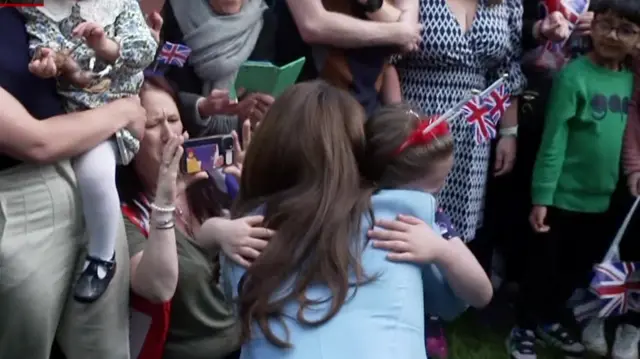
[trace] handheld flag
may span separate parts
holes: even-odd
[[[188,46],[180,44],[176,44],[169,42],[165,42],[162,47],[157,59],[158,63],[180,67],[184,66],[192,50]]]
[[[491,118],[489,108],[484,104],[484,100],[479,96],[475,96],[462,108],[466,121],[474,127],[476,143],[480,144],[490,140],[496,136],[496,125]]]

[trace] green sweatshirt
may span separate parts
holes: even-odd
[[[596,65],[586,55],[570,62],[556,77],[550,95],[546,115],[544,133],[534,169],[532,189],[532,200],[534,205],[552,206],[566,210],[585,213],[601,213],[608,209],[611,196],[616,187],[619,175],[622,142],[627,118],[627,109],[633,86],[633,76],[629,70],[613,71]]]

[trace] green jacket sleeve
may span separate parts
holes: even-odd
[[[568,123],[571,118],[575,117],[578,110],[578,99],[579,91],[576,81],[564,73],[560,73],[553,84],[549,98],[545,119],[545,124],[541,143],[534,168],[532,186],[532,204],[547,206],[553,204],[554,195],[564,162],[568,136]]]

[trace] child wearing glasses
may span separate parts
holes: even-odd
[[[601,261],[615,232],[608,214],[611,199],[618,182],[623,139],[633,84],[633,76],[627,64],[640,39],[640,2],[624,0],[600,0],[592,7],[595,15],[590,34],[593,45],[591,52],[570,62],[555,78],[548,103],[542,140],[535,165],[532,183],[532,209],[528,220],[537,234],[529,255],[528,272],[522,283],[521,299],[517,305],[518,323],[509,336],[509,349],[511,358],[536,359],[534,342],[538,339],[562,350],[566,356],[581,357],[586,349],[577,335],[567,328],[570,316],[565,305],[575,288],[587,287],[593,263]],[[584,329],[585,343],[599,342],[595,351],[607,350],[602,321],[594,321]],[[638,358],[637,343],[635,353],[620,349],[612,356],[617,359]],[[618,337],[624,336],[622,331],[618,330]]]

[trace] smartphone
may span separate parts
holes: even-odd
[[[209,171],[216,168],[232,165],[235,159],[233,147],[233,137],[230,135],[218,135],[208,137],[192,139],[185,141],[183,145],[184,151],[181,163],[182,172],[188,174],[192,174],[204,171]]]

